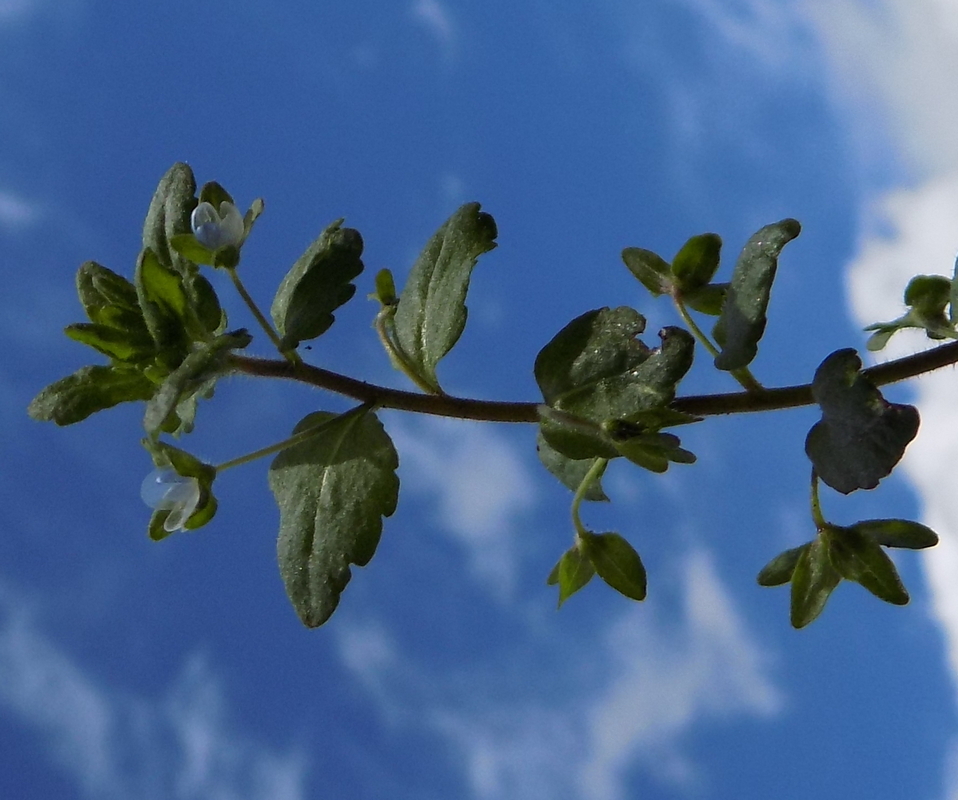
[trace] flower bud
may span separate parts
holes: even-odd
[[[209,202],[204,201],[199,203],[191,214],[191,228],[198,242],[212,251],[228,246],[239,247],[244,238],[245,232],[243,217],[233,203],[226,201],[221,202],[218,210]]]
[[[190,516],[195,512],[201,496],[201,488],[197,478],[181,476],[170,468],[153,470],[144,480],[141,487],[141,497],[147,505],[157,510],[170,510],[163,526],[167,532],[182,530]]]

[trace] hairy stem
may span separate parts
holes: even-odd
[[[258,306],[243,284],[235,268],[230,268],[226,270],[234,286],[260,326],[277,349],[290,363],[297,364],[303,363],[298,354],[293,350],[287,350],[283,348],[280,337]]]
[[[236,372],[252,376],[291,379],[381,407],[434,415],[493,422],[538,423],[540,403],[488,401],[403,391],[360,381],[341,374],[303,363],[256,358],[233,354],[229,358],[229,366]],[[678,397],[670,404],[675,410],[698,416],[707,416],[779,410],[810,405],[814,403],[810,384],[764,389],[760,392],[746,392]],[[862,370],[863,374],[878,387],[916,377],[958,362],[958,341]]]

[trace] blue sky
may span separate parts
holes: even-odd
[[[803,440],[816,415],[809,410],[707,422],[682,434],[700,462],[657,477],[616,463],[605,481],[613,504],[586,512],[594,530],[618,530],[636,545],[650,571],[650,599],[638,605],[592,585],[558,611],[544,576],[571,541],[567,493],[537,465],[533,430],[382,414],[400,453],[401,502],[369,567],[357,571],[332,622],[315,632],[301,627],[287,601],[275,563],[276,513],[261,463],[225,474],[218,482],[221,511],[204,530],[150,543],[138,486],[151,465],[140,445],[141,409],[123,407],[66,430],[31,422],[24,409],[37,390],[91,359],[60,330],[81,317],[72,275],[89,258],[130,276],[155,182],[175,160],[189,161],[200,181],[220,180],[243,205],[262,195],[267,208],[244,252],[243,279],[265,305],[287,268],[327,223],[341,217],[364,233],[366,270],[355,299],[308,354],[315,364],[402,387],[370,329],[372,274],[386,266],[402,277],[429,235],[460,203],[477,199],[498,221],[499,247],[481,259],[470,289],[468,329],[439,372],[450,393],[502,399],[536,399],[531,367],[537,350],[576,314],[604,305],[632,304],[649,317],[649,331],[676,320],[642,291],[618,260],[623,246],[648,247],[669,258],[690,235],[712,230],[723,236],[727,260],[761,224],[794,215],[805,229],[784,255],[756,373],[769,386],[804,381],[832,349],[862,345],[861,325],[898,316],[903,285],[916,271],[949,273],[958,247],[957,12],[947,1],[772,0],[474,4],[436,0],[402,2],[137,4],[123,10],[92,0],[0,0],[0,261],[3,265],[0,462],[6,522],[0,542],[0,798],[268,800],[407,798],[624,800],[628,798],[958,798],[958,591],[958,500],[951,484],[958,443],[951,369],[891,393],[919,404],[925,425],[897,475],[863,497],[824,496],[827,514],[839,522],[882,516],[920,517],[943,536],[938,549],[897,559],[913,603],[893,609],[844,584],[814,626],[797,633],[787,625],[787,591],[759,589],[753,577],[772,555],[811,537]],[[187,447],[216,463],[283,438],[305,413],[347,408],[343,400],[300,387],[231,379],[202,410]],[[734,389],[701,358],[684,392]],[[234,325],[253,325],[218,275]],[[895,355],[924,346],[903,337]]]

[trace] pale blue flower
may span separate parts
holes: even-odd
[[[183,530],[188,519],[195,512],[201,498],[201,490],[199,482],[196,478],[181,476],[171,468],[153,470],[144,480],[141,487],[141,497],[147,505],[157,510],[170,510],[163,526],[167,532]]]
[[[243,217],[233,203],[224,200],[220,205],[218,210],[209,202],[204,201],[199,203],[191,214],[191,227],[194,235],[199,242],[210,250],[215,251],[222,247],[230,245],[238,247],[244,239],[245,229]]]

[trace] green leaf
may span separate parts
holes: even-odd
[[[746,367],[755,357],[766,326],[766,314],[772,284],[776,273],[779,255],[784,246],[799,235],[802,226],[794,219],[786,219],[762,228],[749,239],[738,258],[721,315],[714,329],[714,336],[723,349],[715,359],[716,369],[729,371]]]
[[[949,321],[954,325],[958,320],[958,258],[956,258],[954,271],[950,289],[949,300],[950,304],[949,311]]]
[[[383,306],[395,306],[398,302],[398,297],[393,277],[391,271],[384,268],[377,273],[375,279],[375,294],[372,296]]]
[[[225,356],[232,350],[247,347],[252,338],[245,329],[240,330],[219,336],[211,342],[203,344],[186,356],[180,364],[166,379],[147,404],[144,417],[144,427],[150,437],[155,437],[166,428],[167,421],[174,410],[179,411],[184,400],[200,392],[211,393],[215,380],[223,374],[225,367]],[[176,426],[186,428],[180,432],[189,432],[192,428],[192,415],[196,412],[193,405],[187,419],[178,418]]]
[[[574,546],[565,553],[553,569],[547,581],[548,585],[559,585],[558,608],[571,596],[589,583],[595,573],[594,568],[589,560],[580,552],[579,548]]]
[[[591,459],[597,457],[612,459],[619,455],[608,435],[600,425],[587,420],[556,412],[545,405],[539,408],[540,417],[539,432],[546,443],[560,454],[572,460]]]
[[[591,562],[597,574],[610,586],[625,596],[638,601],[644,600],[647,592],[647,579],[645,569],[637,552],[623,537],[615,532],[597,534],[587,533],[582,537],[584,553]]]
[[[265,208],[265,201],[261,198],[256,198],[244,216],[244,240],[249,237],[254,224],[258,218],[263,212]]]
[[[184,258],[196,264],[210,265],[214,265],[214,252],[199,242],[193,233],[182,233],[170,237],[169,244],[172,249]]]
[[[189,274],[183,277],[183,286],[196,319],[199,325],[199,329],[192,331],[194,340],[203,339],[223,332],[227,325],[227,318],[219,303],[218,297],[210,282],[200,272]]]
[[[578,489],[593,463],[592,459],[570,459],[552,447],[544,437],[541,428],[537,435],[537,452],[540,460],[547,470],[555,476],[561,483],[574,492]],[[583,496],[586,501],[609,501],[602,488],[601,481],[596,480],[587,490]]]
[[[360,257],[363,250],[363,239],[357,230],[341,227],[343,220],[337,220],[327,227],[296,262],[283,280],[272,303],[271,315],[283,339],[283,348],[295,349],[301,341],[313,339],[323,334],[335,322],[333,312],[355,295],[356,287],[350,282],[363,271],[363,263]]]
[[[395,472],[399,461],[391,441],[374,413],[361,409],[338,416],[323,411],[309,415],[296,426],[295,433],[316,427],[319,431],[306,441],[280,453],[271,466],[268,480],[280,509],[278,552],[280,571],[289,596],[301,619],[309,628],[321,625],[332,615],[351,576],[350,564],[364,566],[373,556],[381,535],[383,517],[391,516],[397,504],[399,482]]]
[[[95,324],[104,324],[113,326],[111,320],[120,312],[132,313],[142,318],[134,286],[123,277],[96,262],[87,261],[77,271],[76,282],[79,299],[90,321]]]
[[[191,233],[190,216],[197,204],[195,179],[189,166],[183,163],[176,163],[162,178],[152,199],[144,225],[143,234],[143,247],[153,252],[161,264],[182,274],[195,270],[195,266],[175,251],[171,246],[170,240],[177,235]]]
[[[52,421],[61,426],[74,424],[101,410],[112,407],[122,402],[148,400],[156,389],[155,385],[140,372],[129,368],[109,366],[87,366],[45,388],[33,399],[28,408],[29,416],[39,421]]]
[[[210,204],[218,211],[223,202],[227,202],[235,206],[235,202],[232,196],[222,185],[215,181],[211,181],[204,184],[200,190],[199,197],[199,202],[205,202]]]
[[[717,283],[704,286],[692,292],[683,294],[682,298],[686,305],[699,312],[713,316],[720,316],[728,291],[729,283]]]
[[[907,520],[893,519],[864,520],[850,527],[859,533],[869,538],[878,544],[887,547],[914,549],[922,549],[937,545],[939,541],[938,535],[931,529],[919,523]]]
[[[689,333],[679,328],[667,327],[660,332],[661,347],[652,351],[635,337],[644,330],[645,320],[636,310],[626,307],[604,308],[588,312],[573,320],[542,349],[535,362],[535,377],[547,404],[557,409],[602,424],[605,420],[627,418],[638,413],[667,406],[674,398],[676,386],[692,364],[694,341]]]
[[[630,271],[655,298],[663,294],[671,294],[673,287],[672,273],[670,265],[654,252],[640,248],[627,248],[622,251],[622,258],[625,264]]]
[[[861,360],[853,349],[843,349],[829,355],[816,371],[812,385],[813,396],[822,410],[822,420],[812,427],[806,440],[805,449],[820,478],[833,489],[845,494],[860,489],[872,489],[891,472],[903,455],[906,447],[919,431],[919,413],[911,405],[893,404],[885,401],[880,392],[861,372]]]
[[[836,570],[844,579],[856,582],[881,599],[892,604],[903,605],[909,603],[909,596],[900,579],[894,564],[879,544],[853,528],[840,528],[836,526],[827,529],[825,535],[829,544],[829,555]]]
[[[467,312],[465,301],[472,271],[479,256],[496,246],[497,229],[493,216],[481,211],[479,203],[467,203],[459,208],[430,239],[410,271],[394,318],[397,343],[407,359],[426,384],[440,391],[435,367],[457,342],[466,324]]]
[[[710,282],[719,266],[722,241],[718,234],[707,233],[690,238],[680,250],[673,260],[671,270],[678,291],[684,296],[702,289]]]
[[[944,311],[950,301],[951,281],[943,276],[937,275],[917,275],[910,280],[904,292],[904,300],[907,305],[913,307],[920,315],[930,318],[941,318],[944,323]]]
[[[120,342],[128,341],[134,349],[141,349],[146,342],[152,351],[153,342],[145,323],[134,285],[121,276],[95,262],[85,262],[78,270],[76,280],[78,296],[90,321],[102,333],[88,340],[87,334],[74,335],[67,331],[68,336],[95,347],[109,356]],[[103,327],[111,329],[110,333],[102,331]],[[94,343],[99,338],[107,341]],[[81,330],[81,326],[70,326]]]
[[[188,349],[190,338],[187,332],[187,324],[192,313],[179,273],[161,264],[156,254],[151,249],[144,249],[138,259],[134,278],[137,294],[147,327],[159,350],[167,353],[171,366],[175,366],[185,355]]]
[[[659,432],[645,433],[628,430],[632,424],[624,421],[611,421],[606,426],[614,445],[620,454],[632,462],[644,468],[657,473],[666,472],[670,462],[689,464],[695,463],[696,459],[694,454],[680,447],[680,438],[672,434]]]
[[[86,345],[113,359],[125,362],[143,361],[152,358],[155,352],[155,346],[153,341],[145,327],[140,331],[133,333],[105,325],[80,323],[65,327],[64,332],[67,337]]]
[[[796,563],[791,580],[791,624],[798,629],[803,628],[820,615],[831,593],[841,581],[841,576],[834,568],[829,557],[828,546],[818,537],[803,548]]]
[[[784,551],[771,560],[760,572],[757,578],[759,585],[769,587],[781,585],[790,582],[802,553],[809,547],[811,543],[807,543],[801,546]]]

